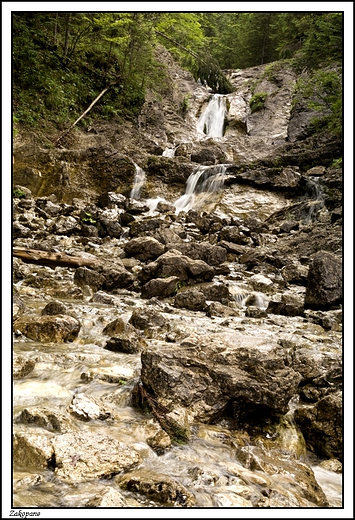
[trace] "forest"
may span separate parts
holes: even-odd
[[[105,93],[91,111],[86,123],[92,118],[136,119],[144,102],[147,88],[163,96],[165,85],[165,70],[155,58],[155,48],[160,44],[167,48],[176,60],[199,80],[215,92],[225,94],[233,90],[222,71],[226,69],[241,69],[279,61],[290,64],[299,75],[296,90],[315,108],[327,113],[315,124],[315,130],[325,128],[335,134],[341,135],[342,107],[342,84],[343,14],[335,12],[190,12],[130,12],[126,13],[98,12],[12,12],[13,80],[13,129],[16,136],[18,125],[31,128],[52,128],[58,130],[68,127],[106,88]]]

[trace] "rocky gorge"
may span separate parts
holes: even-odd
[[[65,136],[56,147],[46,145],[40,135],[21,132],[14,142],[13,189],[13,415],[14,507],[221,508],[317,508],[342,507],[341,476],[343,459],[342,340],[342,171],[335,162],[342,154],[341,141],[327,134],[311,134],[308,129],[314,113],[305,106],[293,102],[295,74],[281,63],[225,72],[236,90],[223,97],[222,125],[216,134],[203,117],[215,95],[177,65],[163,48],[160,55],[171,78],[161,99],[149,94],[137,123],[97,122]],[[249,100],[256,93],[266,93],[263,109],[252,112]]]

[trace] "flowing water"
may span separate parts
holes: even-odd
[[[140,197],[141,191],[145,182],[146,178],[146,175],[144,170],[136,164],[135,163],[136,173],[135,171],[134,183],[133,187],[131,191],[130,196],[132,199],[139,199]]]
[[[211,98],[206,108],[199,119],[197,127],[198,131],[210,137],[222,137],[224,132],[225,115],[227,110],[226,105],[226,98],[224,95],[214,94]]]

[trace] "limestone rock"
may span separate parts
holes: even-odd
[[[33,371],[33,370],[35,366],[35,361],[13,353],[13,378],[15,379],[19,379],[24,377]]]
[[[141,352],[146,345],[145,341],[137,335],[124,333],[112,337],[106,342],[105,349],[115,352],[120,352],[130,354],[135,354]]]
[[[309,308],[318,309],[328,309],[332,306],[340,304],[342,300],[342,264],[341,259],[337,257],[333,254],[327,251],[318,251],[313,257],[309,270],[307,281],[307,286],[305,300],[305,306]]]
[[[112,415],[110,411],[104,408],[103,405],[93,398],[82,393],[78,393],[74,395],[74,396],[68,408],[69,412],[73,414],[76,417],[84,421],[95,420],[102,420],[112,419]]]
[[[150,327],[164,327],[166,324],[166,320],[162,314],[158,311],[146,307],[142,307],[144,308],[134,310],[129,320],[129,324],[131,324],[137,329],[144,330]]]
[[[178,292],[174,299],[175,306],[180,307],[186,308],[190,310],[197,311],[201,311],[206,309],[206,299],[203,293],[199,291],[195,290],[187,290]]]
[[[124,245],[124,249],[125,253],[129,256],[134,256],[140,260],[145,261],[155,259],[165,252],[165,248],[162,243],[154,238],[150,237],[138,237],[131,240]]]
[[[34,341],[47,342],[62,342],[73,341],[78,336],[80,329],[80,322],[71,316],[63,315],[54,315],[56,316],[47,315],[43,316],[23,316],[15,321],[14,326],[17,329],[26,336]]]
[[[127,507],[127,503],[125,497],[118,490],[111,488],[107,488],[109,489],[103,491],[91,499],[86,503],[85,507],[112,507],[110,508],[117,507]]]
[[[147,299],[154,297],[166,298],[172,296],[176,291],[177,285],[180,279],[176,276],[170,276],[166,278],[156,278],[151,280],[142,286],[141,297]]]
[[[241,421],[263,421],[263,417],[285,413],[290,399],[296,392],[301,376],[285,364],[285,355],[280,346],[263,337],[249,337],[234,331],[209,335],[191,336],[183,341],[179,347],[169,345],[161,346],[158,351],[146,350],[142,353],[142,368],[141,377],[144,388],[159,400],[169,401],[172,411],[178,403],[187,410],[190,415],[203,422],[208,422],[217,415],[224,413],[228,406],[233,417]]]
[[[116,477],[116,483],[122,488],[130,491],[134,491],[145,495],[167,506],[178,507],[191,507],[195,505],[196,501],[192,493],[185,488],[182,484],[168,476],[161,473],[155,473],[142,468],[121,477]]]
[[[40,408],[33,407],[29,408],[22,410],[16,420],[17,423],[26,424],[33,424],[37,426],[45,429],[51,432],[55,432],[62,433],[68,429],[69,422],[67,418],[62,414],[55,412],[53,412],[45,408]]]

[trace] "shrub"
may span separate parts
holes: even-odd
[[[267,93],[256,93],[258,94],[254,94],[250,100],[249,105],[252,113],[262,110],[264,108],[267,96]]]

